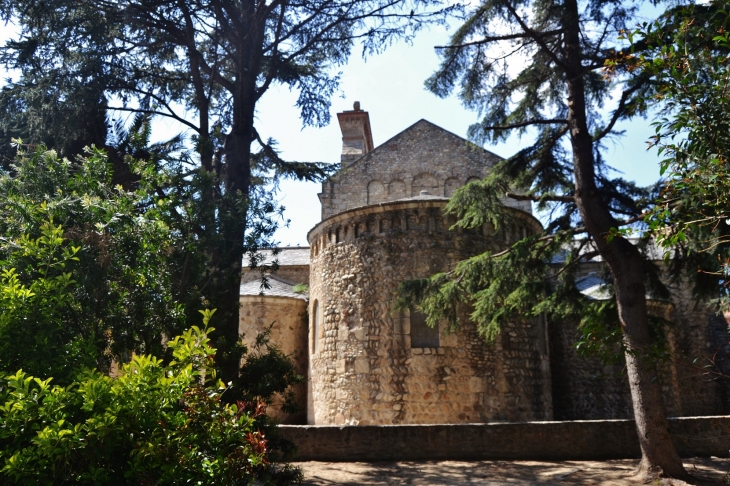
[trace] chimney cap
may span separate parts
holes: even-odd
[[[361,109],[360,101],[357,101],[353,103],[354,110],[346,110],[337,114],[337,116],[342,133],[343,147],[342,157],[353,160],[372,151],[374,147],[373,144],[369,116],[368,112]]]

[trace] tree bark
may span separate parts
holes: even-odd
[[[234,381],[238,375],[241,357],[236,345],[239,340],[239,311],[241,272],[244,249],[244,237],[247,225],[251,179],[251,145],[254,139],[254,123],[258,73],[261,71],[266,17],[265,12],[257,12],[255,2],[245,2],[241,18],[234,25],[238,38],[230,44],[237,47],[234,55],[237,81],[231,94],[233,102],[232,126],[225,142],[225,156],[224,185],[226,193],[220,217],[220,226],[222,245],[218,266],[223,282],[223,292],[220,298],[223,313],[219,318],[219,333],[223,346],[219,346],[217,360],[224,382]]]
[[[244,253],[243,249],[250,184],[250,131],[246,134],[241,125],[234,124],[233,130],[226,136],[225,149],[225,184],[226,192],[221,209],[220,220],[221,247],[219,249],[216,265],[221,284],[222,293],[217,299],[221,308],[218,318],[218,333],[216,344],[218,351],[216,361],[221,371],[221,378],[227,383],[234,380],[238,375],[241,357],[236,346],[239,340],[239,307],[242,261]]]
[[[645,476],[662,474],[676,478],[688,477],[669,433],[660,384],[655,378],[656,370],[647,353],[651,345],[649,332],[642,258],[637,248],[624,238],[617,236],[608,242],[607,235],[618,225],[598,193],[596,184],[593,149],[593,138],[588,129],[586,104],[579,29],[579,12],[576,0],[567,0],[565,4],[564,28],[565,32],[564,44],[568,98],[568,117],[575,175],[575,198],[581,217],[599,252],[606,262],[614,281],[618,313],[626,349],[626,362],[635,420],[642,453],[642,457],[638,473]]]

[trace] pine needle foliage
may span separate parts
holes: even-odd
[[[616,122],[646,113],[656,84],[650,72],[637,69],[610,72],[605,66],[624,51],[623,33],[632,30],[641,5],[639,1],[564,0],[482,0],[472,6],[464,22],[446,46],[438,46],[442,61],[438,70],[426,82],[427,88],[443,98],[456,91],[465,106],[479,113],[480,121],[469,128],[469,136],[476,143],[496,143],[514,134],[531,141],[521,150],[493,168],[490,176],[457,191],[446,210],[460,219],[459,226],[472,228],[488,222],[498,230],[509,226],[509,211],[498,206],[503,197],[533,202],[538,210],[549,215],[546,228],[499,251],[473,257],[456,265],[452,271],[402,286],[400,306],[418,304],[432,326],[442,317],[455,327],[458,305],[468,309],[482,336],[493,338],[506,320],[523,321],[539,315],[580,323],[585,349],[601,343],[622,343],[642,452],[641,473],[648,475],[658,468],[670,477],[688,477],[670,439],[653,361],[655,341],[647,309],[647,292],[653,299],[669,295],[650,259],[651,241],[643,223],[644,211],[652,209],[660,187],[643,188],[618,176],[602,157],[607,141],[621,133],[616,130]],[[613,303],[589,300],[575,290],[577,264],[599,258],[606,266]]]
[[[489,223],[497,232],[515,222],[512,211],[504,206],[504,197],[532,201],[536,209],[549,217],[544,231],[520,240],[504,251],[484,253],[459,263],[453,270],[422,281],[404,283],[399,306],[407,306],[416,301],[429,316],[427,321],[432,325],[445,318],[453,328],[458,326],[457,307],[466,305],[481,334],[492,340],[506,320],[543,315],[549,318],[608,322],[607,313],[615,316],[608,333],[618,329],[618,319],[606,305],[588,300],[574,289],[577,265],[600,255],[596,241],[635,236],[635,246],[646,255],[651,243],[643,237],[642,212],[653,206],[660,186],[644,188],[617,176],[601,156],[607,140],[621,133],[614,130],[616,122],[644,112],[648,105],[645,95],[653,91],[653,82],[649,74],[633,70],[622,77],[605,75],[604,65],[622,47],[621,33],[630,26],[640,4],[628,2],[580,2],[574,6],[549,2],[492,0],[477,5],[446,46],[437,47],[443,59],[440,68],[426,83],[427,88],[442,97],[457,91],[464,105],[480,113],[481,120],[469,128],[470,138],[478,143],[496,143],[514,134],[533,142],[495,166],[485,180],[473,182],[456,192],[445,210],[458,218],[456,227],[475,228]],[[586,119],[592,135],[591,162],[596,173],[592,189],[613,218],[610,232],[596,235],[587,230],[576,202],[575,154],[571,147],[567,77],[571,62],[580,64],[579,73],[585,87]],[[658,277],[660,271],[646,260],[646,285],[656,298],[667,298],[668,292]],[[567,42],[567,16],[572,15],[580,32],[579,52]],[[605,117],[598,109],[611,100],[616,107]],[[621,89],[620,100],[612,98],[613,91]]]

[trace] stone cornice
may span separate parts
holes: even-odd
[[[345,223],[355,218],[362,216],[382,214],[395,211],[413,209],[423,209],[436,208],[443,209],[448,202],[447,198],[433,196],[433,199],[408,199],[381,203],[349,209],[327,218],[316,225],[308,232],[307,237],[308,242],[312,245],[313,239],[327,228],[340,224]],[[542,231],[542,224],[531,214],[516,208],[505,206],[508,211],[512,211],[518,217],[523,219],[530,224],[535,232]]]

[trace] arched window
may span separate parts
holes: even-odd
[[[319,351],[319,337],[321,324],[320,321],[319,305],[316,299],[313,304],[312,311],[312,341],[312,353],[316,355]]]

